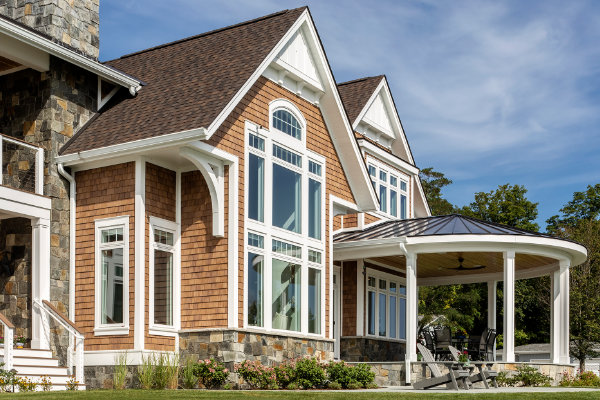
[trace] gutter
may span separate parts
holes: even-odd
[[[62,163],[58,163],[58,172],[70,183],[69,198],[69,257],[69,317],[71,321],[75,322],[75,234],[76,200],[76,183],[73,176],[66,172]]]

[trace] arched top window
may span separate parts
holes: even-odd
[[[299,140],[302,140],[302,127],[299,122],[294,115],[285,109],[278,109],[272,113],[272,126],[276,129],[289,135]]]

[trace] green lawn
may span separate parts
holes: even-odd
[[[246,398],[251,399],[310,399],[339,400],[428,399],[434,398],[479,400],[480,399],[544,399],[577,400],[600,399],[600,391],[545,393],[483,393],[471,394],[463,392],[457,393],[434,393],[430,392],[414,393],[402,393],[394,392],[390,393],[358,392],[317,392],[313,391],[297,392],[284,391],[276,392],[250,391],[202,391],[198,390],[190,391],[181,390],[175,391],[149,391],[137,390],[115,391],[98,390],[83,392],[51,392],[45,393],[41,392],[30,394],[26,393],[20,394],[0,394],[0,400],[9,398],[24,399],[76,399],[93,400],[116,399],[139,400],[166,399],[210,399],[225,400]]]

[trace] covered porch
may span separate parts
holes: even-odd
[[[345,359],[344,346],[348,332],[355,332],[353,339],[363,343],[384,342],[390,359],[369,360],[364,358],[360,361],[398,361],[391,358],[399,351],[403,351],[405,371],[410,371],[411,363],[417,362],[418,286],[426,286],[484,282],[488,283],[488,328],[496,329],[496,283],[502,280],[504,289],[503,308],[503,329],[504,343],[501,353],[502,363],[515,363],[515,280],[549,275],[551,280],[551,322],[550,326],[551,352],[549,364],[569,364],[569,268],[585,261],[588,252],[582,245],[539,233],[529,232],[458,215],[406,220],[392,220],[373,224],[361,230],[341,231],[334,236],[334,258],[339,265],[341,277],[341,334],[337,339],[341,343],[340,356]],[[347,318],[349,308],[356,310],[354,320]],[[390,289],[391,284],[404,286],[394,291]],[[353,275],[354,279],[344,279],[344,273]],[[390,339],[390,330],[399,330]],[[352,292],[355,296],[347,296],[344,292]],[[402,308],[402,298],[405,302],[404,314]],[[410,372],[405,381],[410,384]],[[347,284],[355,282],[355,288]]]

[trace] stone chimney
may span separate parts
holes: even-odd
[[[99,54],[99,0],[0,0],[0,14],[7,16],[50,36],[55,39],[96,60]]]

